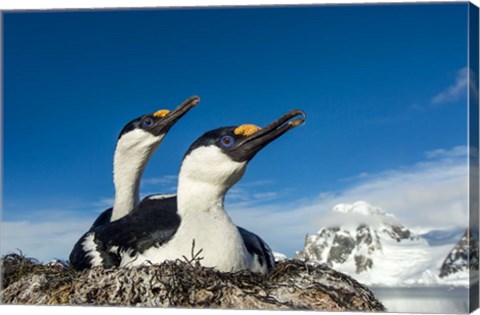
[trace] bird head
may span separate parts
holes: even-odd
[[[222,186],[228,189],[241,179],[248,163],[255,155],[269,144],[290,130],[302,124],[305,120],[306,116],[304,112],[300,110],[292,110],[276,120],[262,128],[251,124],[246,124],[219,128],[206,133],[196,140],[190,147],[185,155],[182,165],[181,176],[188,176],[188,178],[203,182]]]
[[[192,96],[186,100],[172,111],[166,109],[162,109],[152,113],[143,115],[133,120],[126,124],[120,133],[117,142],[117,150],[127,151],[132,150],[138,150],[147,153],[157,147],[173,125],[191,109],[197,105],[201,100],[196,96]]]

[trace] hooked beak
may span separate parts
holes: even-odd
[[[162,119],[157,123],[157,125],[152,128],[153,133],[157,135],[168,132],[171,127],[182,117],[191,109],[196,106],[200,102],[200,98],[197,96],[191,96]]]
[[[260,150],[279,137],[288,131],[300,125],[305,122],[306,116],[305,112],[298,110],[292,110],[273,122],[244,139],[239,143],[232,153],[236,160],[240,162],[251,160]]]

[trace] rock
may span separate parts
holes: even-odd
[[[286,260],[279,262],[275,269],[266,275],[253,274],[249,272],[222,273],[199,265],[198,261],[183,262],[178,260],[157,265],[112,269],[95,268],[78,272],[67,265],[41,265],[24,258],[17,266],[28,265],[30,269],[23,268],[20,275],[14,271],[11,257],[6,256],[1,258],[3,266],[10,264],[8,269],[2,268],[3,278],[7,280],[0,295],[2,303],[15,304],[49,304],[172,307],[249,309],[299,309],[333,311],[385,311],[384,307],[368,288],[347,275],[337,272],[325,265],[312,265],[296,260]]]
[[[479,253],[478,238],[473,234],[471,229],[467,228],[464,234],[447,256],[443,262],[440,271],[439,277],[441,278],[449,276],[457,273],[464,272],[470,270],[478,270]]]

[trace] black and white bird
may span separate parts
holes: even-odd
[[[141,211],[136,211],[118,220],[101,226],[86,233],[75,246],[70,257],[73,267],[80,270],[84,265],[109,267],[116,266],[134,266],[146,263],[160,263],[167,260],[181,259],[191,255],[193,241],[197,250],[201,250],[201,265],[213,267],[221,271],[249,270],[264,273],[274,265],[272,253],[267,244],[256,235],[236,226],[225,211],[223,206],[225,195],[230,188],[241,179],[248,163],[262,148],[289,130],[303,123],[306,115],[300,109],[289,112],[277,120],[263,128],[248,124],[239,126],[219,128],[206,133],[191,145],[183,160],[179,176],[177,195],[177,207],[174,211],[160,208],[162,203],[147,199],[141,202]]]
[[[119,219],[128,214],[136,208],[140,201],[140,184],[142,176],[148,162],[153,154],[157,149],[172,126],[191,109],[200,102],[200,98],[196,96],[192,96],[186,100],[172,111],[163,109],[151,114],[142,115],[126,124],[118,136],[114,157],[113,178],[115,190],[115,195],[113,207],[106,210],[100,214],[94,222],[90,229],[91,230],[99,226]],[[174,203],[174,200],[168,195],[157,195],[155,199],[165,199],[165,203]]]

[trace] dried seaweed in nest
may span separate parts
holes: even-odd
[[[37,259],[25,257],[21,251],[19,251],[19,254],[15,253],[11,253],[1,257],[1,275],[2,283],[1,281],[2,288],[6,288],[12,283],[19,280],[20,278],[33,272],[34,272],[40,265]]]
[[[337,311],[341,310],[354,311],[385,311],[384,307],[374,296],[370,290],[353,279],[324,265],[313,265],[294,260],[289,260],[278,263],[276,268],[266,275],[254,274],[248,271],[232,272],[220,272],[215,269],[201,266],[201,252],[195,252],[192,247],[192,257],[188,259],[170,261],[157,265],[145,265],[137,267],[105,269],[98,267],[78,272],[68,266],[60,264],[41,265],[34,260],[17,255],[2,256],[2,264],[8,268],[2,271],[6,276],[6,285],[0,296],[4,303],[19,304],[45,304],[139,306],[202,308],[256,309],[300,309]]]
[[[41,291],[53,296],[54,292],[66,292],[66,284],[70,283],[73,279],[77,277],[77,272],[65,264],[60,261],[56,261],[46,264],[40,264],[37,259],[24,256],[22,252],[18,253],[11,253],[1,257],[2,292],[8,289],[12,284],[24,279],[42,279],[43,281],[32,282],[32,286],[26,289],[32,289],[33,287],[37,290]],[[46,304],[59,304],[67,302],[65,298],[65,294],[62,294],[64,298],[57,301],[51,301]],[[35,283],[41,283],[41,285],[35,286]]]

